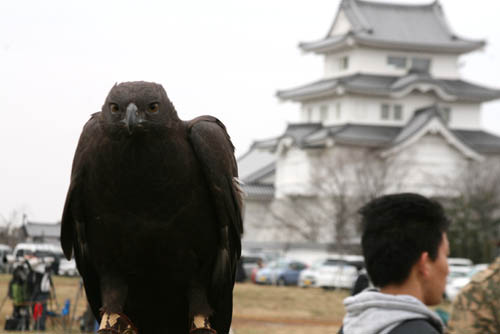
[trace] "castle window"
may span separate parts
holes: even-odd
[[[428,58],[420,58],[414,57],[416,58],[412,58],[411,70],[422,73],[429,73],[430,69],[431,60]]]
[[[383,120],[402,120],[403,118],[403,105],[399,104],[391,104],[385,103],[381,105],[381,114],[380,118]]]
[[[328,117],[328,105],[321,105],[320,108],[320,119],[321,121],[325,121]]]
[[[407,68],[407,59],[406,57],[394,56],[388,56],[387,59],[387,64],[390,65],[391,65],[397,68],[403,69]]]
[[[348,69],[349,64],[349,60],[348,56],[344,56],[339,59],[339,68],[340,70],[344,70]]]
[[[402,105],[396,104],[393,109],[393,118],[396,120],[402,120]]]
[[[381,107],[381,119],[384,120],[388,120],[390,116],[390,106],[387,104],[382,104]]]

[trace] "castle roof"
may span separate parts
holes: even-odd
[[[500,97],[500,90],[486,87],[458,79],[440,79],[434,78],[426,73],[409,73],[404,76],[396,76],[361,74],[357,74],[336,78],[331,78],[323,79],[291,89],[278,91],[276,96],[283,100],[302,101],[347,93],[359,94],[395,98],[400,98],[416,90],[425,92],[432,91],[440,98],[445,101],[483,102],[493,100]]]
[[[486,43],[482,40],[474,40],[463,38],[454,33],[446,20],[441,6],[438,1],[421,5],[408,5],[357,0],[342,0],[333,23],[326,37],[316,41],[300,43],[299,47],[303,50],[318,53],[324,53],[342,49],[356,45],[380,48],[387,48],[396,50],[461,54],[482,48]],[[349,28],[344,31],[335,29],[342,16],[348,21]]]
[[[244,183],[244,189],[248,196],[254,198],[271,198],[275,187],[268,180],[262,181],[275,173],[277,157],[276,151],[284,140],[289,140],[289,144],[305,149],[319,149],[328,146],[329,141],[337,145],[350,145],[378,150],[384,156],[394,154],[415,142],[427,133],[439,134],[451,145],[469,159],[476,160],[483,160],[483,155],[500,154],[500,137],[482,130],[450,129],[443,120],[438,106],[432,105],[415,111],[414,116],[403,126],[389,126],[358,124],[347,124],[331,126],[324,126],[319,123],[302,123],[290,124],[282,135],[268,140],[255,142],[248,153],[238,160],[239,169]],[[254,159],[261,154],[266,151],[266,159]],[[248,164],[248,160],[252,160],[252,164]]]

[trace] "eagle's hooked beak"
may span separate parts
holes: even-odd
[[[127,107],[126,109],[126,113],[124,121],[126,127],[129,134],[130,135],[133,133],[134,129],[138,124],[137,115],[138,108],[137,107],[134,103],[130,103]]]

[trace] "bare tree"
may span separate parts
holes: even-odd
[[[17,210],[13,210],[7,218],[0,214],[0,243],[8,245],[13,247],[22,240],[21,225],[23,221],[24,217],[23,213]]]
[[[311,163],[314,167],[305,192],[310,196],[289,196],[275,202],[271,211],[273,217],[278,223],[280,227],[308,241],[326,241],[333,242],[336,250],[345,249],[359,233],[357,212],[360,207],[369,200],[389,191],[397,191],[400,187],[404,170],[389,158],[383,158],[374,150],[341,147],[319,152],[311,157]]]
[[[449,187],[452,192],[451,196],[442,201],[452,222],[449,231],[450,248],[452,256],[471,258],[474,262],[489,262],[494,259],[500,238],[500,168],[495,160],[484,162],[472,162],[449,183]]]
[[[370,200],[387,192],[399,190],[403,179],[404,170],[399,163],[389,158],[382,158],[377,150],[363,149],[344,149],[336,154],[323,156],[320,165],[320,172],[315,180],[316,186],[324,196],[328,197],[331,204],[330,220],[336,245],[340,248],[345,248],[345,244],[360,232],[358,213],[359,208]]]
[[[282,231],[288,234],[288,240],[301,239],[306,241],[315,242],[323,241],[325,222],[324,210],[320,206],[316,197],[300,196],[289,196],[284,198],[275,200],[271,207],[271,213],[272,217]]]

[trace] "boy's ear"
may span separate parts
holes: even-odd
[[[429,264],[430,260],[428,252],[423,252],[420,256],[416,264],[418,273],[420,273],[424,278],[428,277],[430,273],[430,269]]]

